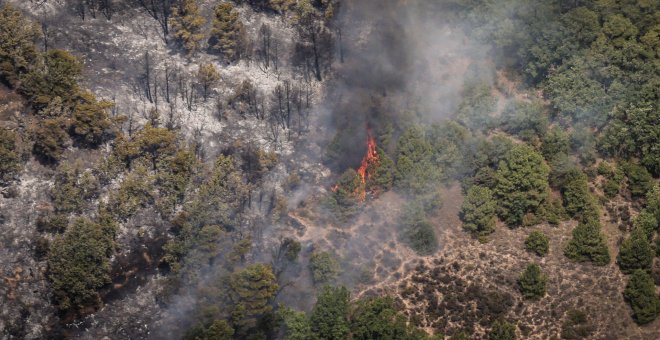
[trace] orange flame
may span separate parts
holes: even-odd
[[[367,131],[368,138],[367,139],[367,151],[366,155],[362,159],[360,167],[357,169],[357,173],[360,179],[360,185],[354,190],[353,195],[357,197],[360,201],[364,201],[366,198],[366,181],[370,178],[371,174],[368,172],[372,170],[370,166],[379,162],[378,153],[376,147],[376,139],[372,136],[371,129],[368,128]],[[329,189],[333,192],[337,192],[339,185],[335,184]]]
[[[362,160],[361,165],[358,169],[357,172],[360,177],[362,183],[361,187],[358,188],[359,192],[355,192],[362,202],[366,197],[366,182],[370,175],[368,172],[370,165],[378,162],[378,154],[376,148],[376,142],[374,137],[372,136],[371,129],[368,129],[367,132],[368,136],[367,143],[367,153]]]

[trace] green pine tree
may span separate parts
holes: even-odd
[[[652,322],[660,312],[660,300],[656,294],[653,279],[646,271],[637,269],[631,276],[624,292],[624,296],[631,306],[633,313],[633,317],[636,322],[640,324],[644,324]]]
[[[520,276],[518,282],[519,288],[524,298],[529,299],[537,299],[542,298],[545,294],[545,287],[547,278],[541,271],[539,265],[535,264],[528,264],[525,270]]]
[[[591,222],[581,223],[572,231],[572,238],[564,250],[564,254],[571,260],[579,262],[590,261],[596,265],[605,265],[609,263],[610,257],[605,238],[597,221],[589,221]]]
[[[181,0],[179,5],[175,5],[172,9],[171,16],[169,19],[169,23],[171,26],[175,37],[189,54],[194,54],[201,48],[201,44],[204,37],[202,29],[206,23],[205,19],[200,13],[197,0]]]
[[[494,231],[496,220],[496,202],[493,197],[492,191],[486,187],[473,185],[468,191],[461,209],[461,217],[463,221],[463,228],[473,233],[480,235],[487,235]]]
[[[243,25],[239,17],[239,13],[235,10],[234,5],[230,2],[220,2],[215,9],[215,16],[213,20],[212,38],[215,38],[216,43],[213,47],[220,52],[225,60],[229,62],[238,60],[241,55],[244,31]]]
[[[619,266],[624,273],[629,274],[638,269],[650,271],[654,256],[654,251],[643,229],[635,229],[627,239],[621,244],[619,253],[617,259]]]
[[[534,213],[547,198],[549,191],[548,179],[549,169],[545,163],[543,157],[530,146],[522,144],[517,144],[510,149],[499,164],[496,175],[497,183],[494,193],[498,201],[498,214],[509,226],[520,226],[523,222],[523,217],[528,213]]]

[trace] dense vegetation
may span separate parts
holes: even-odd
[[[353,301],[350,300],[350,294],[345,287],[337,287],[323,286],[320,291],[316,302],[309,317],[297,311],[286,309],[282,311],[284,332],[287,339],[307,339],[311,337],[322,339],[339,339],[349,337],[355,339],[423,339],[427,337],[425,333],[408,325],[404,316],[396,309],[393,299],[385,297],[364,298]]]

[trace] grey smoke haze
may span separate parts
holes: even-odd
[[[405,116],[407,120],[415,117],[424,123],[438,122],[454,113],[460,101],[465,74],[470,66],[481,71],[474,75],[491,82],[494,69],[489,63],[487,47],[468,38],[463,31],[464,24],[450,14],[448,2],[410,1],[367,1],[343,1],[338,21],[341,28],[345,63],[335,62],[336,76],[329,87],[326,104],[332,113],[332,120],[338,131],[350,129],[354,138],[344,138],[345,159],[335,165],[338,171],[358,165],[365,150],[366,124],[378,131],[382,124],[395,122]]]
[[[341,141],[344,154],[334,170],[339,171],[358,165],[366,150],[366,126],[372,127],[376,133],[388,122],[400,122],[410,119],[423,123],[433,123],[449,117],[459,105],[465,73],[469,69],[486,70],[490,68],[485,47],[469,39],[462,30],[462,23],[442,9],[446,4],[426,1],[368,0],[343,1],[335,24],[341,30],[344,61],[334,60],[324,100],[312,115],[328,115],[329,123],[339,131],[349,132]],[[373,257],[384,244],[396,238],[396,224],[376,218],[392,206],[397,206],[402,203],[399,199],[383,198],[379,206],[365,213],[361,218],[363,225],[358,228],[358,234],[347,236],[337,235],[337,244],[303,242],[302,261],[298,267],[284,274],[284,281],[294,282],[282,291],[276,302],[308,310],[314,303],[314,287],[307,268],[307,261],[311,248],[329,250],[345,260],[339,283],[354,286],[359,269],[373,264]],[[196,287],[187,287],[174,299],[163,325],[167,326],[172,320],[187,320],[197,301]],[[269,224],[263,232],[267,239],[255,249],[253,259],[265,262],[270,260],[271,249],[280,235],[278,228]],[[212,280],[226,269],[210,267],[198,274],[199,280]],[[305,195],[318,191],[303,182],[302,188],[293,194],[295,203],[305,200]],[[312,241],[318,231],[308,229],[305,238]],[[477,75],[487,80],[492,80],[490,70]],[[322,154],[317,154],[317,161],[321,161]]]
[[[341,29],[344,61],[335,60],[332,76],[323,105],[316,113],[327,112],[331,123],[341,135],[341,159],[331,166],[336,173],[358,166],[366,151],[367,125],[377,133],[388,122],[411,124],[407,120],[428,124],[447,119],[455,112],[460,101],[465,77],[493,82],[494,69],[487,53],[487,47],[469,38],[463,31],[464,24],[444,9],[445,3],[422,1],[347,1],[343,2],[336,23]],[[338,232],[334,243],[319,237],[313,247],[333,253],[342,258],[343,272],[337,283],[352,287],[356,285],[362,268],[374,268],[374,257],[390,242],[397,242],[397,216],[391,212],[406,202],[400,196],[381,196],[376,205],[369,207],[356,220],[357,232],[349,235]],[[280,296],[281,303],[308,310],[314,304],[313,285],[309,277],[301,276],[296,279],[296,285],[284,291]],[[316,230],[308,230],[305,239],[316,239],[308,233],[321,233]],[[314,192],[306,187],[302,192]]]

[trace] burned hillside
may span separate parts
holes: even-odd
[[[660,259],[660,119],[658,111],[659,5],[652,2],[565,1],[269,0],[0,0],[0,338],[5,339],[516,339],[656,339],[660,333]]]

